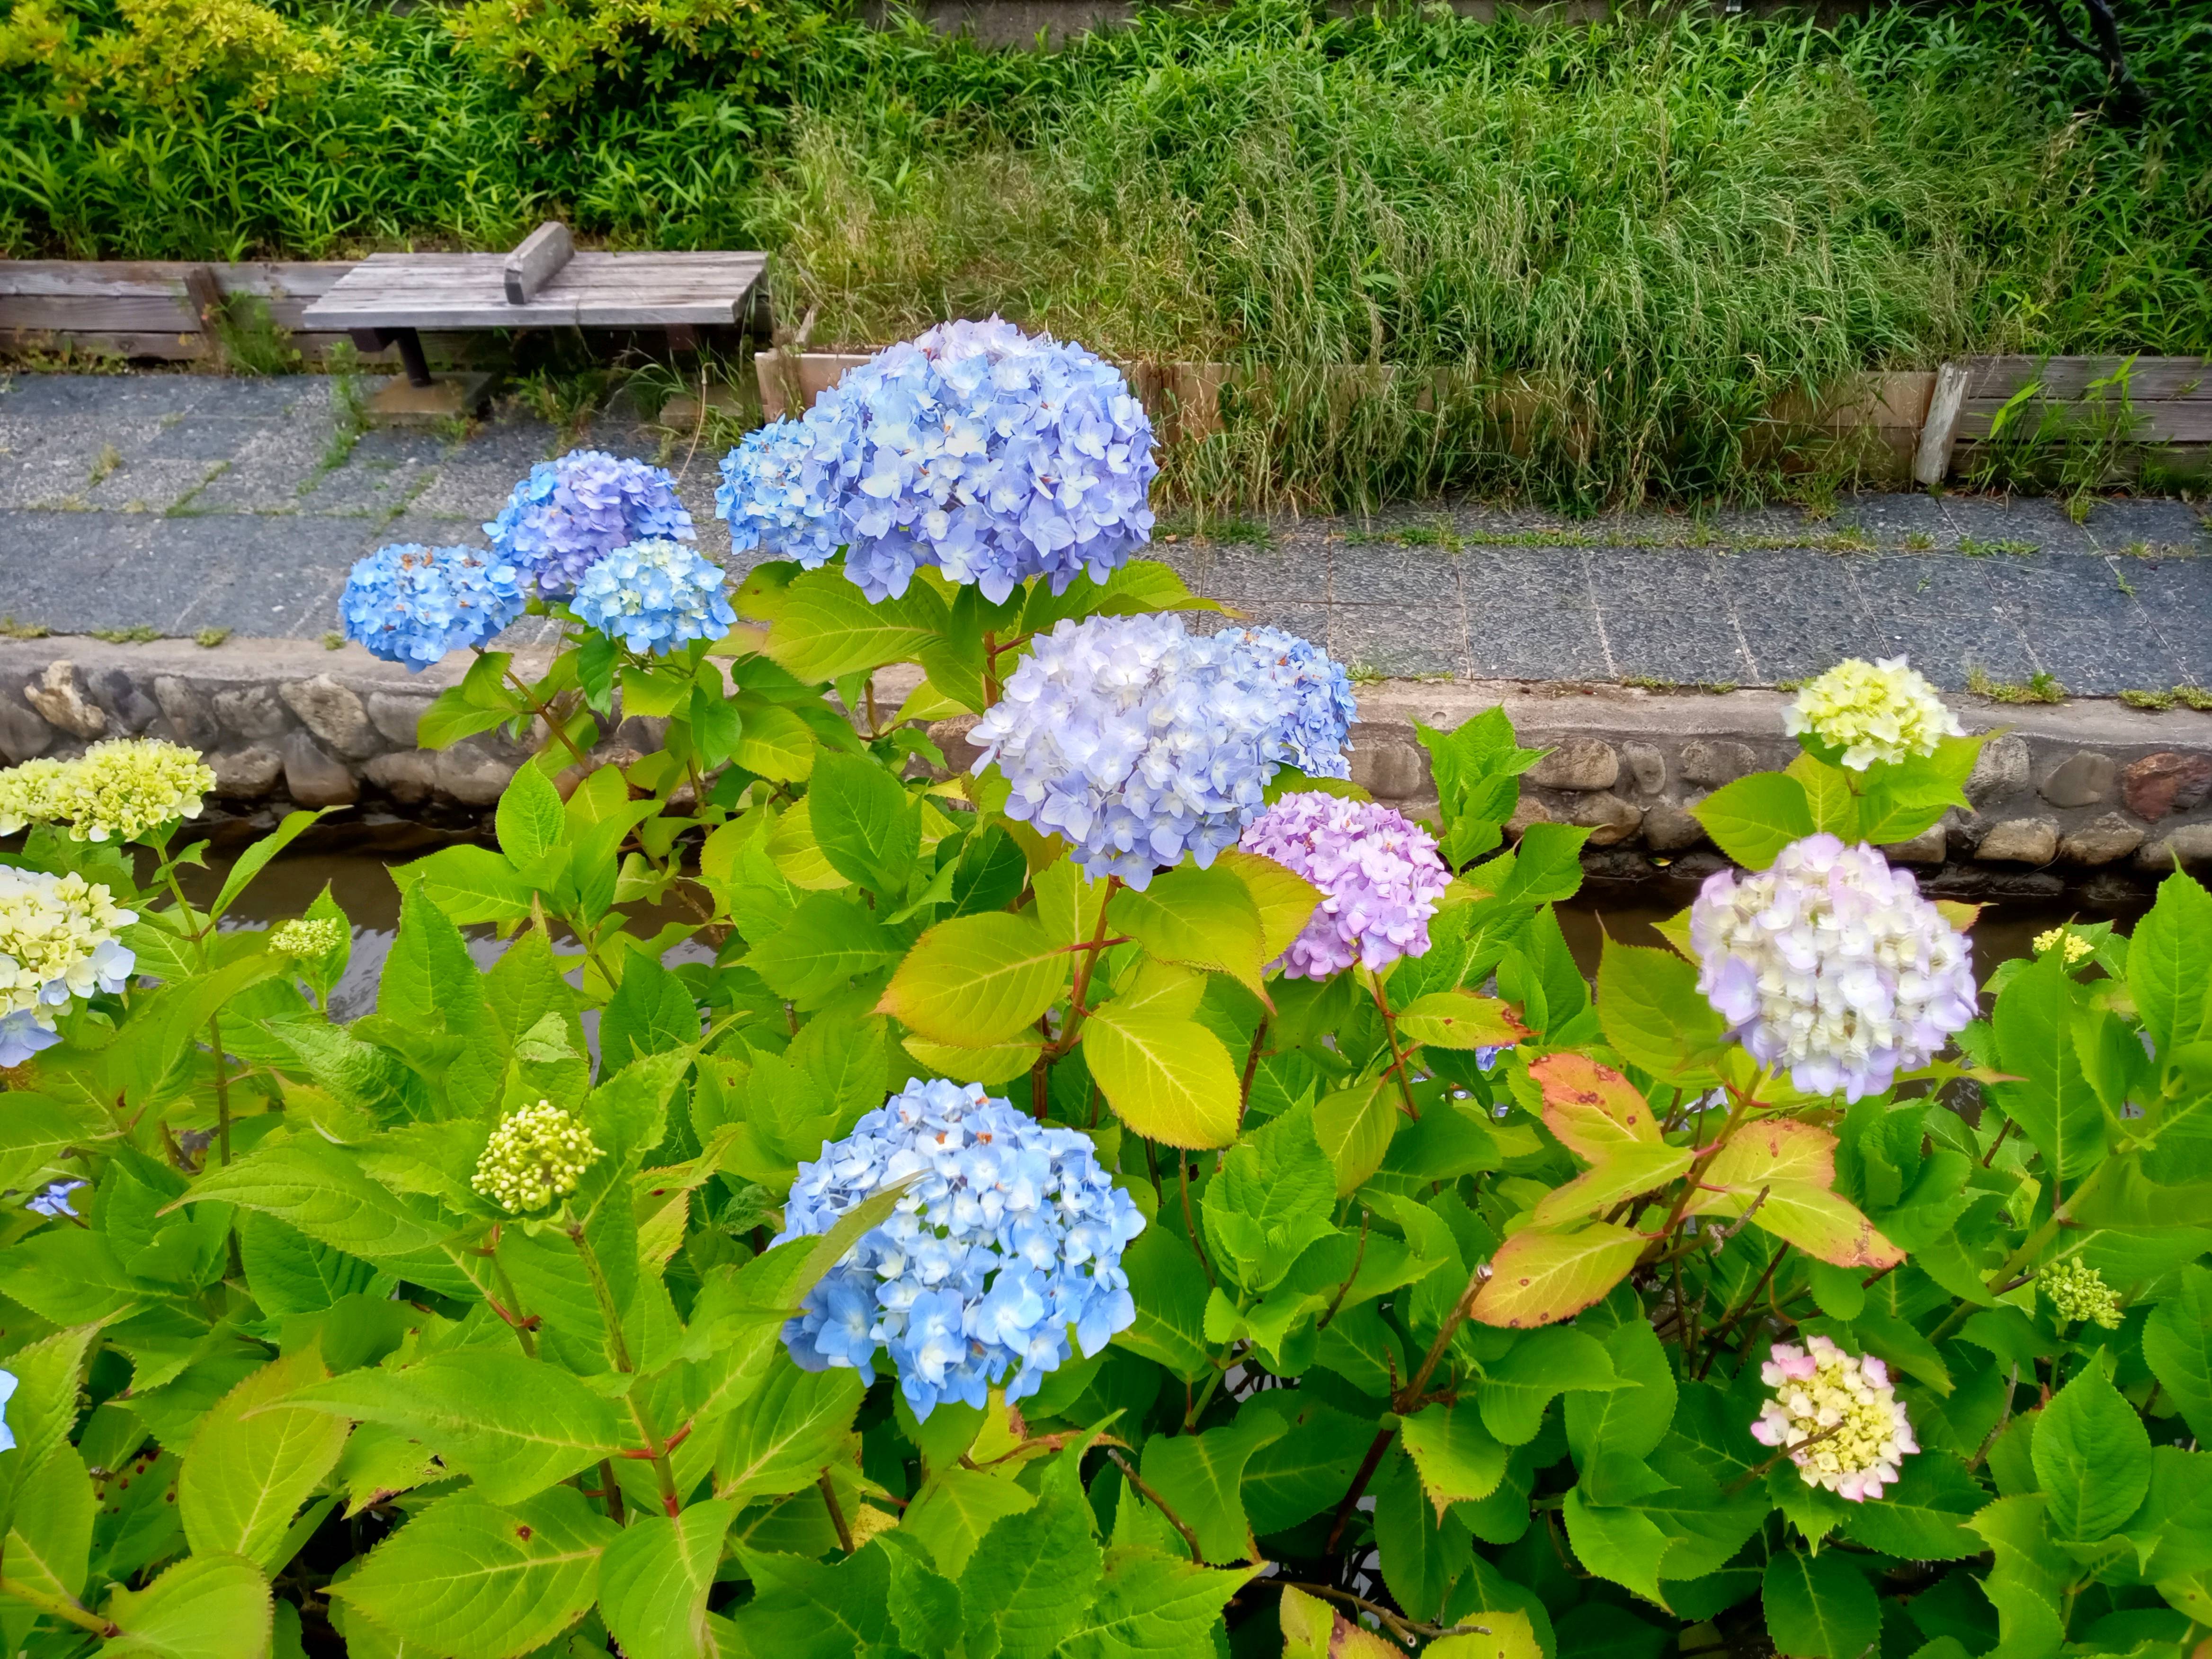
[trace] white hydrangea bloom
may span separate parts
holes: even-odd
[[[1809,1335],[1805,1346],[1776,1343],[1762,1369],[1762,1380],[1776,1395],[1764,1404],[1751,1432],[1761,1443],[1788,1450],[1805,1484],[1826,1488],[1854,1503],[1882,1497],[1884,1486],[1899,1480],[1902,1456],[1919,1450],[1905,1404],[1897,1398],[1882,1360],[1846,1353],[1828,1337]]]
[[[1910,872],[1892,869],[1874,848],[1820,833],[1790,844],[1764,873],[1719,872],[1708,878],[1691,911],[1691,940],[1701,963],[1698,988],[1729,1024],[1730,1034],[1766,1066],[1786,1066],[1796,1087],[1813,1095],[1843,1092],[1850,1101],[1888,1090],[1899,1071],[1922,1066],[1974,1017],[1977,993],[1968,943],[1919,892]]]
[[[54,1010],[77,997],[123,990],[136,966],[134,953],[116,941],[116,933],[137,920],[136,913],[114,905],[108,888],[74,874],[60,875],[0,865],[0,1066],[13,1066],[56,1042]]]
[[[1933,754],[1942,738],[1965,735],[1955,715],[1942,701],[1935,688],[1901,656],[1869,664],[1857,658],[1844,660],[1803,686],[1784,716],[1785,729],[1792,737],[1810,734],[1820,743],[1842,752],[1842,764],[1859,771],[1877,762],[1890,763]]]

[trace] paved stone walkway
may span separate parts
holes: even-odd
[[[1824,520],[1787,507],[1692,519],[1646,514],[1574,521],[1542,513],[1461,506],[1401,512],[1370,521],[1310,520],[1180,533],[1159,549],[1200,590],[1316,640],[1348,664],[1390,675],[1755,685],[1804,678],[1844,655],[1904,653],[1942,686],[1960,690],[1975,673],[2002,685],[2045,673],[2080,696],[2212,684],[2212,528],[2191,504],[2165,500],[2100,501],[2079,526],[2045,501],[1874,494],[1844,500]],[[552,428],[526,418],[499,417],[460,440],[423,432],[374,431],[348,440],[327,379],[230,380],[172,374],[114,377],[20,374],[0,380],[0,616],[67,634],[145,626],[173,637],[221,628],[243,636],[316,638],[336,626],[335,603],[352,562],[385,542],[474,543],[514,483],[557,444]],[[598,421],[583,441],[677,468],[707,552],[727,560],[727,534],[710,514],[717,457],[628,419]]]

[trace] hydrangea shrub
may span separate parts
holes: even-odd
[[[217,882],[149,805],[94,840],[57,812],[27,813],[0,863],[0,1018],[39,1032],[0,1052],[0,1626],[30,1659],[423,1654],[442,1659],[1018,1655],[1058,1659],[1398,1653],[1528,1659],[1588,1652],[2187,1659],[2205,1626],[2212,1166],[2203,1131],[2212,894],[2177,872],[2131,932],[2078,921],[1973,985],[1964,908],[1928,904],[1874,849],[1934,824],[1970,771],[1978,740],[1942,731],[1850,765],[1832,725],[1790,768],[1717,789],[1698,808],[1739,866],[1644,945],[1609,940],[1589,978],[1560,930],[1586,832],[1542,823],[1506,843],[1529,750],[1499,712],[1431,731],[1437,818],[1411,824],[1342,776],[1350,699],[1322,653],[1265,629],[1193,630],[1207,604],[1142,559],[985,586],[930,562],[872,603],[835,550],[751,571],[719,638],[635,630],[659,535],[629,524],[538,611],[568,632],[538,678],[487,650],[422,720],[428,744],[501,724],[539,743],[497,807],[496,837],[400,866],[401,913],[371,1014],[331,1017],[352,929],[330,894],[274,929],[235,925],[239,892],[315,815],[292,816]],[[596,748],[616,709],[668,722],[653,755]],[[963,771],[922,722],[957,712],[988,757]],[[0,773],[0,799],[46,798],[52,772]],[[895,707],[873,677],[897,665],[918,688]]]

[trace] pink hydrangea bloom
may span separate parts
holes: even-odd
[[[1777,1343],[1761,1370],[1762,1380],[1776,1396],[1764,1403],[1750,1433],[1764,1444],[1788,1450],[1806,1484],[1826,1488],[1854,1503],[1882,1497],[1885,1486],[1898,1480],[1902,1456],[1918,1451],[1905,1404],[1896,1397],[1885,1363],[1873,1356],[1851,1356],[1824,1335],[1809,1335],[1804,1347]]]
[[[1286,794],[1245,828],[1239,844],[1244,849],[1273,860],[1314,884],[1323,895],[1311,918],[1277,963],[1290,975],[1323,979],[1358,962],[1377,970],[1404,956],[1421,956],[1429,947],[1428,921],[1451,878],[1431,836],[1390,807],[1315,793]]]

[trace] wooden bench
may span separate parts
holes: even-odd
[[[400,416],[462,413],[481,400],[486,377],[433,378],[422,353],[419,331],[571,327],[663,331],[673,349],[693,349],[701,330],[746,325],[762,299],[765,255],[747,252],[602,252],[576,250],[566,227],[548,222],[509,254],[377,254],[356,264],[303,313],[307,329],[347,331],[365,351],[395,344],[405,370],[405,386],[391,387],[371,404],[375,412]]]

